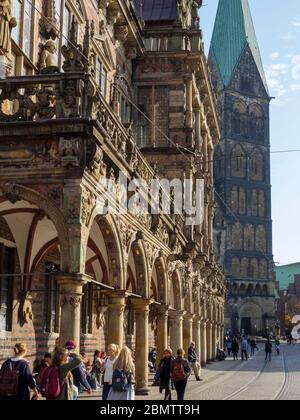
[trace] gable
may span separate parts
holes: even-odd
[[[253,95],[259,97],[268,99],[269,95],[265,84],[258,69],[251,50],[249,46],[250,45],[246,45],[234,70],[230,81],[228,87],[233,90],[242,94],[251,96]]]

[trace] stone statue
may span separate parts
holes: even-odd
[[[12,28],[16,27],[17,23],[16,19],[12,17],[12,0],[0,0],[0,55],[9,54],[11,47],[11,32]]]
[[[56,44],[52,40],[48,40],[43,46],[40,58],[40,69],[42,73],[49,73],[58,72],[59,70],[57,64],[57,58],[56,53],[57,49]]]

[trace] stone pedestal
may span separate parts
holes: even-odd
[[[107,292],[108,300],[108,344],[114,344],[118,345],[121,350],[124,343],[124,316],[126,293],[123,290],[119,291]]]
[[[193,315],[187,314],[183,316],[183,347],[186,354],[187,355],[190,345],[193,340]]]
[[[207,322],[203,321],[201,323],[201,365],[204,366],[206,365],[207,361],[207,338],[206,323]]]
[[[174,355],[176,355],[177,351],[179,348],[183,348],[183,317],[184,311],[171,311],[169,312],[170,324],[170,345]]]
[[[163,305],[163,306],[158,307],[157,312],[157,335],[156,339],[157,355],[157,362],[159,363],[160,360],[163,356],[164,349],[167,347],[168,343],[168,307]]]
[[[60,288],[60,305],[61,309],[60,332],[59,342],[60,346],[64,347],[65,343],[70,340],[74,340],[77,344],[79,349],[80,343],[81,311],[81,304],[83,293],[83,286],[91,279],[87,276],[83,275],[62,274],[57,276],[57,281]]]
[[[148,366],[148,361],[149,347],[148,343],[149,337],[149,310],[151,301],[148,299],[133,299],[132,302],[134,306],[135,313],[136,331],[135,360],[136,358],[136,395],[148,395],[150,391],[148,387],[148,375],[149,371]]]

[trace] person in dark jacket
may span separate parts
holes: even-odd
[[[177,392],[177,397],[178,401],[183,401],[187,384],[188,379],[191,373],[191,369],[188,362],[184,357],[185,353],[183,349],[179,349],[177,352],[177,358],[172,361],[171,368],[171,379],[173,380],[175,388]]]
[[[196,344],[195,342],[191,342],[191,344],[188,350],[188,361],[190,362],[194,372],[196,380],[199,381],[201,381],[200,374],[201,370],[201,366],[199,362],[198,357],[196,350]]]
[[[1,400],[30,400],[30,389],[33,393],[33,398],[38,399],[39,395],[37,390],[36,383],[34,379],[30,368],[29,363],[25,358],[27,351],[27,347],[25,343],[17,343],[14,348],[15,357],[7,360],[1,367],[0,378],[4,373],[6,369],[11,369],[19,371],[18,382],[18,390],[16,395],[9,397],[2,397]]]
[[[239,348],[239,343],[237,337],[234,337],[234,338],[232,342],[232,351],[234,360],[238,360]]]
[[[173,360],[173,353],[171,349],[172,348],[166,348],[164,351],[164,356],[161,360],[158,366],[156,379],[159,380],[160,392],[161,394],[164,389],[165,393],[164,400],[170,400],[172,399],[171,388],[171,381],[170,376],[171,368],[171,364]]]
[[[271,342],[268,338],[268,340],[265,344],[265,351],[266,355],[265,360],[266,362],[268,359],[269,356],[269,361],[271,362],[272,356],[272,349],[273,347]]]
[[[77,387],[79,392],[83,390],[87,392],[89,394],[92,392],[91,387],[87,379],[85,371],[85,366],[83,362],[80,365],[75,368],[72,372],[74,385]],[[76,350],[77,346],[75,342],[73,341],[68,341],[65,346],[66,350],[74,352]]]

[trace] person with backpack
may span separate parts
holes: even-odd
[[[17,343],[14,348],[15,357],[12,358],[5,361],[0,370],[0,400],[30,400],[30,389],[33,393],[33,399],[38,399],[39,395],[33,375],[29,366],[29,362],[25,358],[27,351],[27,347],[25,343]]]
[[[90,395],[92,391],[91,386],[88,381],[85,369],[85,367],[82,356],[81,355],[82,361],[79,366],[78,366],[74,369],[72,373],[73,375],[74,384],[78,389],[79,393],[81,393],[85,391]],[[77,345],[73,340],[69,341],[65,344],[65,348],[70,352],[75,352]],[[69,357],[72,358],[72,356]]]
[[[113,366],[112,384],[107,400],[135,400],[135,369],[133,361],[131,354],[131,350],[127,347],[124,347],[121,351],[118,357]]]
[[[75,400],[78,396],[78,391],[73,382],[73,376],[71,372],[75,369],[83,362],[79,355],[73,353],[71,354],[66,348],[56,348],[50,367],[43,369],[40,375],[40,389],[42,396],[48,400]]]
[[[159,389],[160,393],[162,393],[164,389],[165,391],[164,400],[172,400],[171,389],[172,388],[170,376],[171,374],[171,366],[173,359],[174,361],[172,349],[168,347],[164,351],[164,357],[161,359],[157,369],[155,377],[155,381],[159,382]]]
[[[268,359],[268,357],[270,362],[271,362],[272,356],[272,344],[270,340],[269,338],[265,344],[265,352],[266,354],[265,361],[269,360]]]
[[[183,401],[187,384],[188,379],[191,373],[191,369],[189,365],[188,360],[184,358],[185,354],[184,349],[179,349],[177,352],[177,358],[172,361],[171,368],[171,379],[174,383],[175,388],[177,392],[177,397],[178,401]]]

